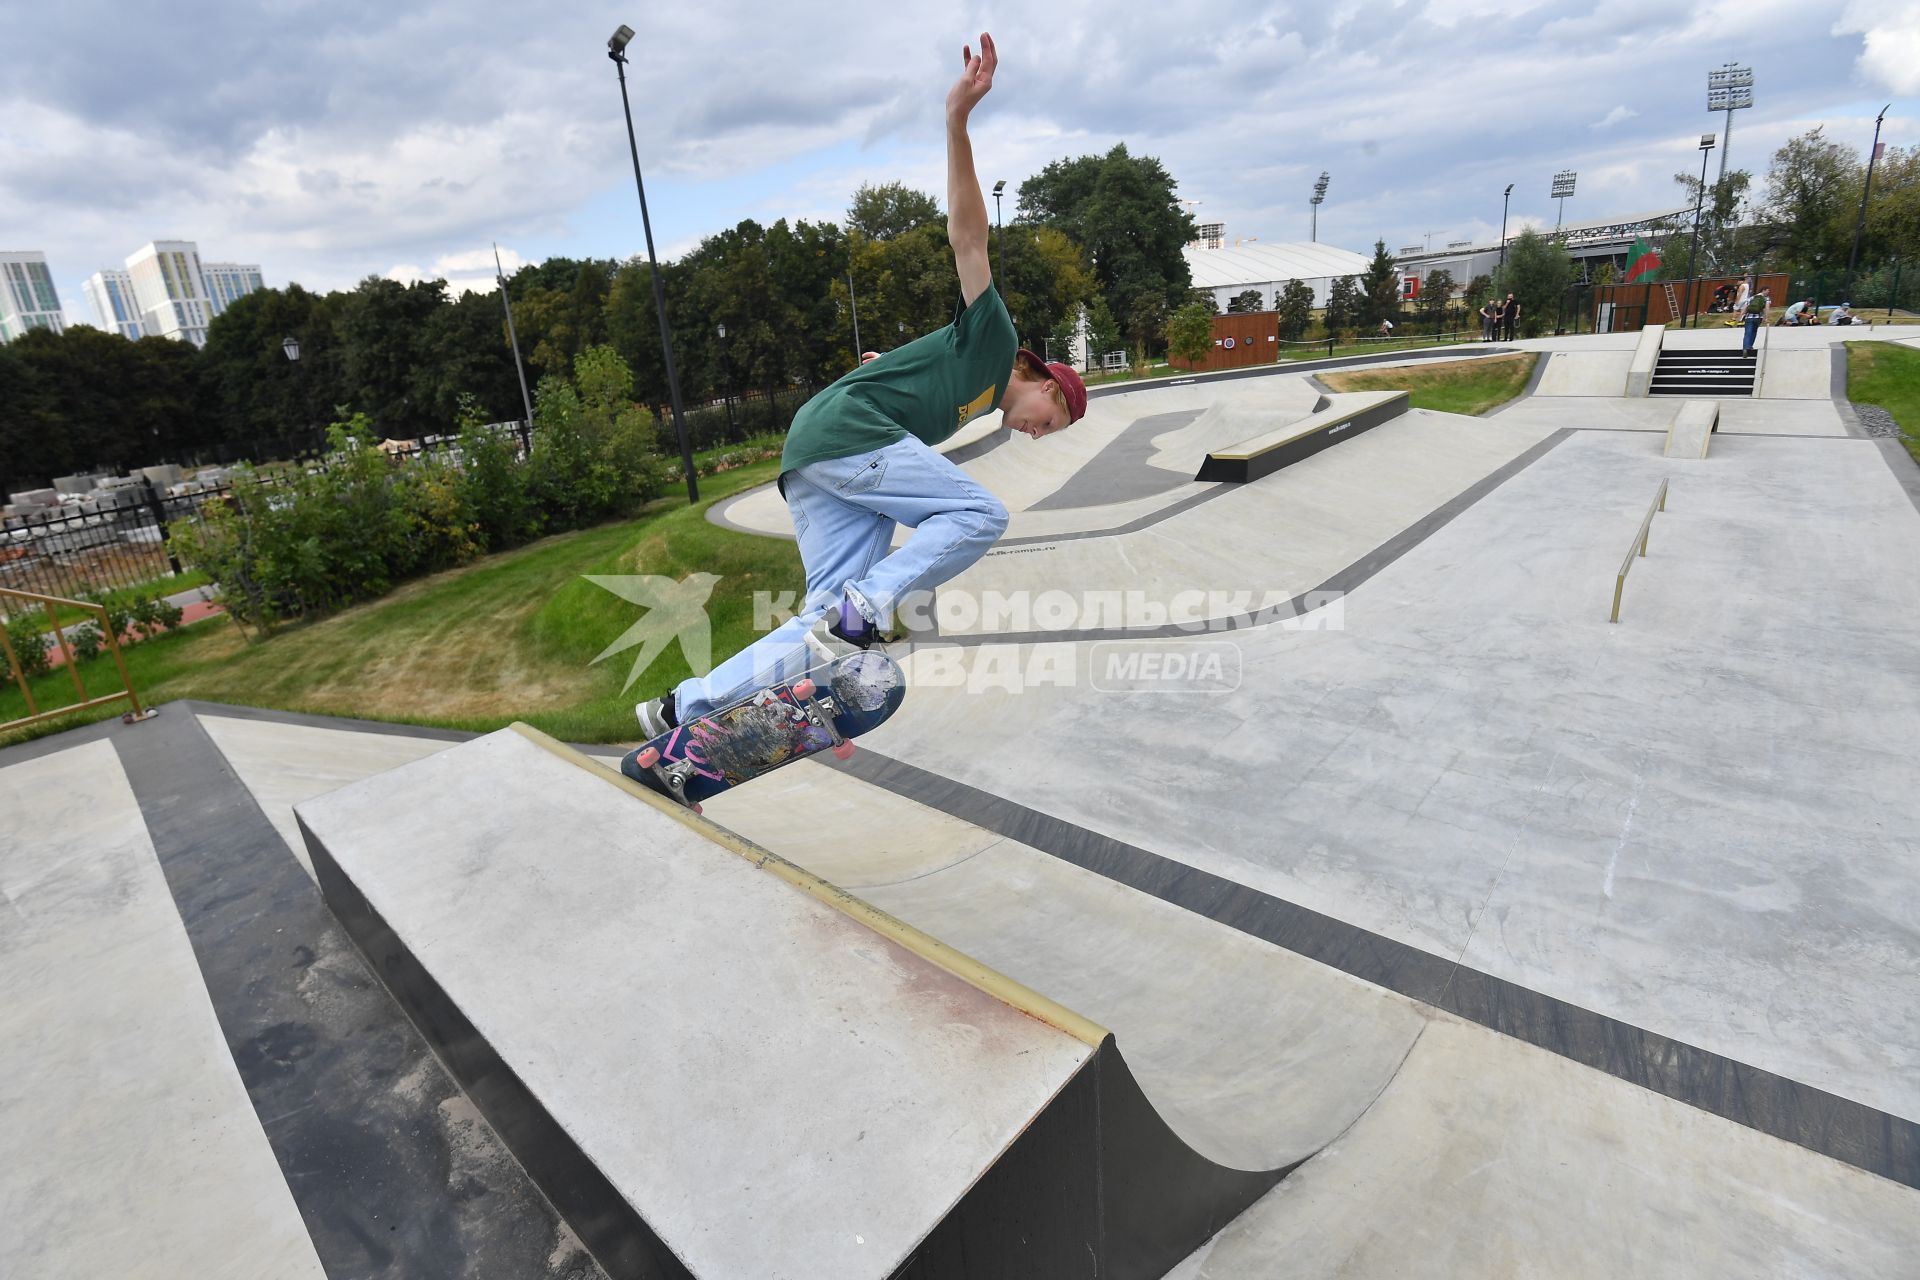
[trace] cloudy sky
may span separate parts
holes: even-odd
[[[1880,106],[1892,102],[1883,141],[1920,143],[1920,0],[1661,0],[1224,2],[910,5],[859,1],[538,6],[519,0],[175,0],[0,0],[6,74],[0,78],[0,249],[44,250],[71,319],[91,322],[80,281],[156,238],[196,239],[204,259],[261,263],[269,283],[341,289],[370,274],[487,283],[494,240],[508,263],[645,252],[607,36],[622,21],[636,28],[629,79],[657,246],[669,258],[745,217],[839,219],[860,182],[898,180],[943,194],[941,104],[965,42],[990,29],[1003,55],[995,90],[973,119],[980,179],[1018,183],[1053,159],[1103,151],[1119,140],[1166,163],[1200,220],[1225,222],[1228,239],[1306,240],[1310,185],[1323,168],[1333,175],[1319,238],[1356,250],[1497,236],[1503,186],[1512,181],[1514,223],[1553,222],[1552,174],[1578,170],[1568,221],[1676,206],[1674,172],[1696,166],[1698,134],[1725,126],[1704,107],[1706,71],[1734,59],[1756,68],[1756,108],[1736,114],[1730,163],[1762,175],[1775,146],[1816,124],[1864,150]]]

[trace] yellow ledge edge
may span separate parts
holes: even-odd
[[[1112,1034],[1105,1028],[838,887],[625,776],[616,769],[587,756],[524,722],[513,722],[510,729],[560,759],[601,778],[693,830],[720,847],[797,888],[992,997],[1096,1049]]]

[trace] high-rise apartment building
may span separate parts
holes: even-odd
[[[205,344],[207,327],[214,313],[195,243],[180,241],[154,241],[127,258],[127,268],[139,307],[143,333],[188,341],[199,347]]]
[[[84,290],[102,329],[114,331],[131,340],[136,340],[143,336],[140,307],[135,294],[130,273],[124,270],[107,269],[96,273],[85,281]]]
[[[208,293],[213,303],[215,316],[223,313],[228,306],[239,298],[264,287],[260,266],[231,263],[203,263],[203,273]]]
[[[38,251],[0,252],[0,341],[10,341],[32,328],[45,328],[57,333],[64,331],[64,314],[43,253]]]

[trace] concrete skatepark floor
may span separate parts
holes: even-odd
[[[1920,589],[1909,572],[1920,525],[1912,460],[1861,429],[1828,380],[1830,335],[1780,331],[1780,394],[1726,403],[1707,459],[1662,457],[1671,404],[1599,393],[1623,375],[1633,336],[1518,344],[1549,353],[1533,395],[1479,420],[1414,412],[1248,486],[1194,485],[1195,457],[1315,405],[1305,374],[1194,381],[1098,396],[1086,423],[1057,440],[1001,442],[990,420],[954,443],[1015,513],[1006,546],[949,586],[954,599],[1047,591],[1201,597],[1206,634],[1086,611],[1021,622],[958,609],[898,653],[918,679],[905,709],[844,767],[808,762],[711,804],[707,816],[1117,1032],[1140,1082],[1181,1135],[1250,1166],[1306,1163],[1171,1274],[1185,1278],[1297,1275],[1909,1275],[1920,1238],[1920,803],[1907,764],[1920,752]],[[0,753],[0,871],[8,897],[5,1116],[33,1156],[0,1178],[18,1233],[0,1252],[10,1274],[133,1273],[153,1250],[185,1260],[177,1274],[594,1276],[599,1270],[441,1069],[319,904],[291,806],[447,748],[465,735],[176,703],[144,726],[99,725]],[[1229,645],[1234,687],[1195,693],[1139,673],[1094,687],[1096,647]],[[1671,496],[1627,582],[1621,623],[1606,621],[1620,556],[1661,480]],[[242,1208],[190,1241],[159,1230],[210,1196]],[[720,516],[778,534],[782,511],[757,492]],[[1313,612],[1254,615],[1246,601],[1311,599]],[[142,1068],[97,1084],[131,1036]],[[102,1201],[124,1206],[120,1231],[92,1231]]]

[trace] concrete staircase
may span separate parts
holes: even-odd
[[[1690,351],[1664,349],[1660,351],[1647,393],[1654,396],[1723,397],[1752,396],[1757,360],[1743,357],[1738,350]]]

